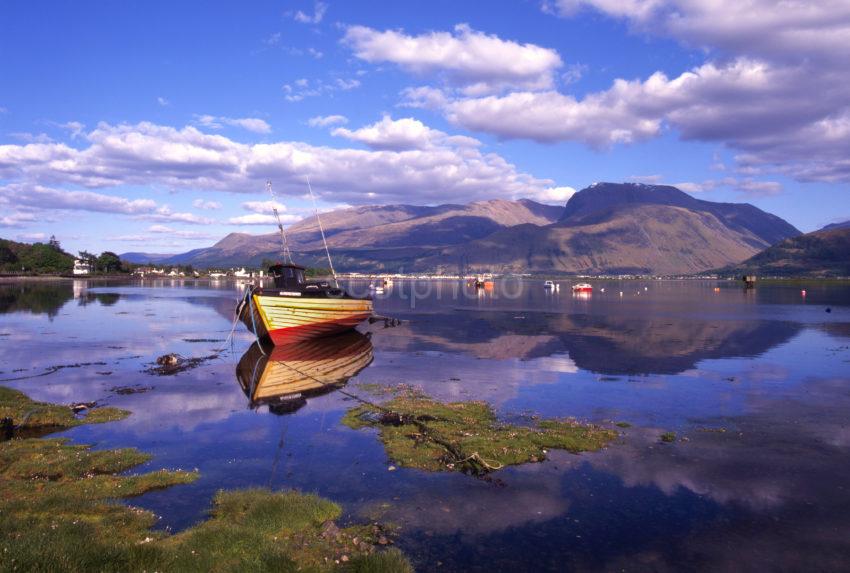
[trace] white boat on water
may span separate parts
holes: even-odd
[[[548,280],[544,282],[544,288],[549,289],[553,289],[555,288],[555,284],[553,281],[549,280]]]

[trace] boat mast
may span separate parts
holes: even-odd
[[[331,273],[336,287],[339,287],[332,261],[319,214],[316,202],[309,179],[309,176],[306,177],[308,188],[314,207],[314,209],[321,235],[326,252]]]
[[[270,180],[267,180],[266,187],[272,198],[272,209],[276,219],[280,234],[283,252],[284,262],[285,264],[288,260],[289,265],[293,263],[284,229],[280,219],[278,210],[276,205],[277,205],[276,197],[272,189],[272,184]]]

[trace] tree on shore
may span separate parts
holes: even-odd
[[[122,266],[122,262],[115,252],[105,251],[97,258],[96,265],[96,269],[100,272],[104,272],[108,273],[113,272],[120,272],[123,270]]]

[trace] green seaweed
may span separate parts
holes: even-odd
[[[500,423],[491,407],[483,402],[464,402],[444,403],[416,395],[398,396],[380,406],[365,403],[348,411],[341,422],[354,429],[369,427],[379,428],[379,436],[390,458],[402,466],[434,471],[459,471],[476,475],[483,475],[509,465],[543,461],[549,449],[560,449],[575,453],[600,450],[618,435],[615,431],[571,420],[538,420],[534,426],[523,426]]]
[[[120,420],[128,416],[131,412],[111,407],[102,407],[89,409],[84,417],[78,417],[71,408],[61,405],[35,401],[19,391],[0,386],[0,418],[10,418],[15,426],[20,430],[39,431],[58,430],[90,423],[102,423]]]
[[[68,444],[67,439],[15,439],[0,442],[0,571],[319,571],[406,572],[413,571],[404,555],[395,549],[377,551],[377,545],[389,543],[378,524],[354,525],[340,529],[334,522],[342,514],[340,506],[319,496],[291,491],[274,492],[266,489],[220,491],[215,496],[209,519],[175,535],[153,530],[157,518],[151,512],[118,503],[116,499],[134,497],[153,490],[190,483],[199,478],[196,472],[162,470],[129,476],[127,471],[149,460],[151,456],[135,449],[93,450],[88,446]],[[68,408],[30,401],[22,393],[0,389],[5,410],[18,418],[20,410],[37,405],[45,414],[39,423],[54,427],[86,422],[67,415]],[[94,421],[107,421],[114,414],[100,415]]]

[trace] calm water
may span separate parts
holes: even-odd
[[[603,424],[624,421],[634,424],[606,451],[575,456],[555,451],[548,461],[501,470],[499,485],[458,474],[435,474],[411,469],[387,470],[390,463],[374,432],[349,430],[338,422],[354,401],[336,391],[272,407],[250,403],[236,370],[264,372],[272,364],[247,354],[254,340],[239,324],[229,353],[175,376],[154,376],[144,371],[161,353],[206,356],[229,335],[237,290],[235,284],[178,283],[114,284],[70,282],[0,285],[0,379],[34,398],[56,402],[93,401],[129,409],[134,415],[118,423],[79,427],[62,435],[101,448],[135,446],[155,456],[144,468],[198,468],[202,477],[196,483],[148,494],[132,501],[161,515],[161,526],[177,530],[202,519],[216,489],[259,485],[316,492],[340,503],[349,521],[379,520],[401,526],[397,542],[421,571],[502,570],[846,570],[850,564],[850,287],[831,285],[762,285],[750,292],[728,282],[600,282],[590,299],[574,298],[565,286],[558,294],[545,292],[540,281],[499,284],[493,292],[472,293],[453,283],[397,283],[375,301],[376,312],[406,320],[400,327],[366,327],[370,340],[348,353],[370,364],[347,382],[346,391],[366,395],[362,384],[411,384],[443,400],[487,400],[505,420],[522,420],[527,415],[568,416]],[[669,430],[688,441],[660,444],[659,435]]]

